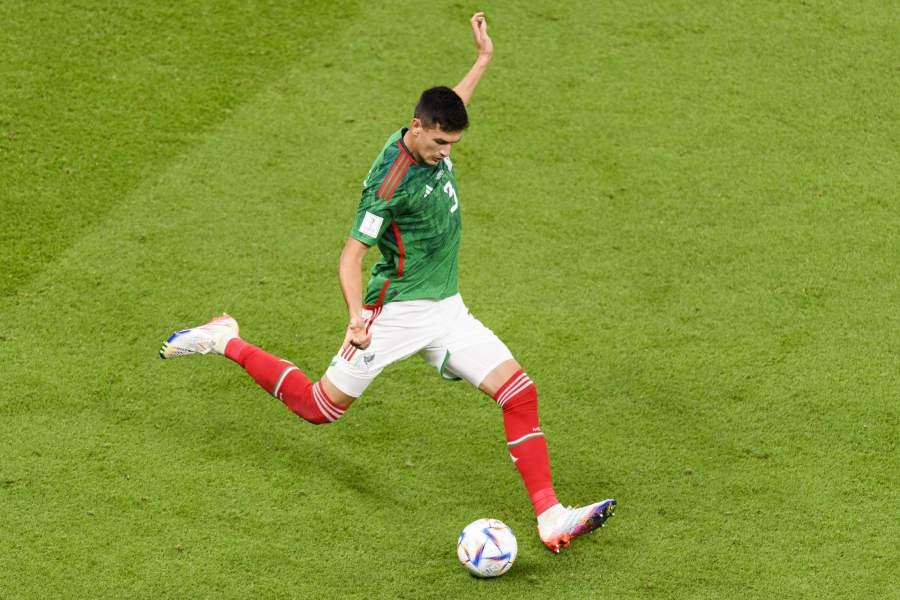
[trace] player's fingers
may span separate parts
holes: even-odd
[[[360,328],[359,325],[359,320],[353,317],[350,321],[346,330],[343,345],[345,347],[348,343],[352,345],[356,345],[354,341],[358,336]]]
[[[362,337],[358,337],[351,339],[350,343],[354,346],[360,349],[366,349],[370,345],[371,341],[371,336],[365,333]]]
[[[484,41],[487,37],[487,24],[486,19],[482,18],[478,21],[473,23],[473,32],[475,36],[478,41]]]

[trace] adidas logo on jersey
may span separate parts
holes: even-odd
[[[432,192],[435,189],[431,186],[426,184],[425,187],[425,192],[424,197],[428,197]]]

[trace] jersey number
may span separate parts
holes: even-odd
[[[443,189],[444,192],[453,199],[453,204],[450,209],[450,213],[454,213],[458,209],[459,203],[457,193],[451,182],[448,181],[445,185]]]

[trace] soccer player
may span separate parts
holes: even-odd
[[[539,423],[536,388],[504,343],[468,311],[458,291],[457,262],[461,228],[460,201],[451,152],[469,123],[466,106],[493,56],[493,47],[483,12],[470,18],[478,59],[455,88],[435,87],[422,92],[410,124],[391,135],[366,175],[354,224],[339,259],[339,279],[350,317],[344,341],[324,375],[316,383],[289,361],[270,354],[240,338],[238,324],[229,314],[216,317],[204,325],[175,332],[161,345],[161,358],[210,353],[223,355],[242,366],[259,385],[307,422],[321,424],[336,422],[369,385],[388,365],[418,353],[447,379],[464,379],[495,400],[502,412],[509,454],[520,474],[535,510],[539,537],[553,553],[568,545],[571,539],[601,527],[614,510],[617,501],[610,499],[573,509],[560,505],[552,485],[547,445]],[[361,261],[371,247],[378,246],[382,258],[373,268],[363,296]]]

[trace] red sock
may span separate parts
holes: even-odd
[[[540,428],[537,407],[537,392],[531,380],[524,371],[518,370],[497,392],[493,399],[502,407],[508,450],[523,480],[537,516],[558,502],[552,484],[546,440]]]
[[[338,420],[346,410],[332,402],[325,392],[320,382],[312,383],[308,377],[293,364],[268,353],[236,337],[228,343],[225,350],[225,355],[243,367],[252,378],[266,391],[280,400],[293,412],[310,423],[317,424],[329,423]]]

